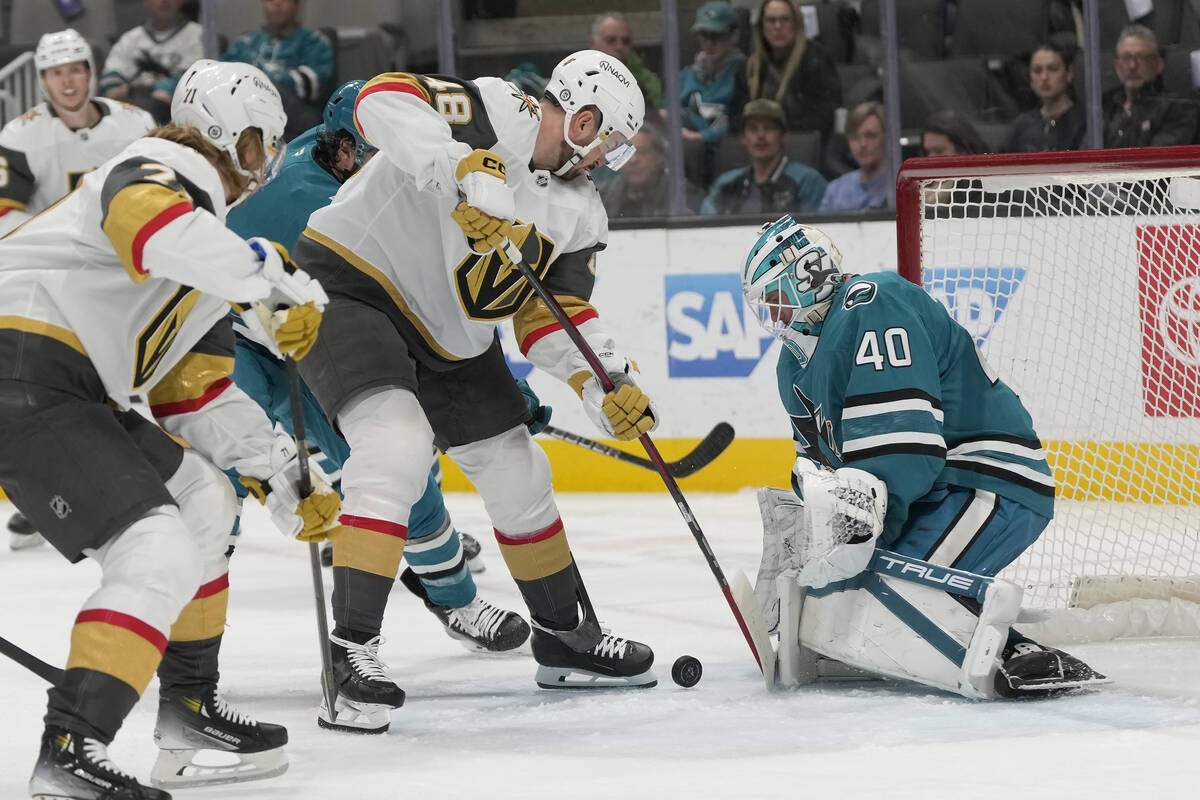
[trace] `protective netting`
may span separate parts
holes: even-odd
[[[1146,585],[1165,596],[1200,572],[1200,214],[1200,169],[1149,172],[938,179],[921,182],[920,241],[922,282],[973,335],[991,366],[1024,399],[1058,482],[1056,516],[1043,537],[1002,575],[1026,588],[1025,604],[1050,608],[1092,605],[1144,594]]]

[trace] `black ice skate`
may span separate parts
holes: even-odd
[[[477,652],[503,652],[513,650],[525,642],[530,632],[529,626],[519,614],[499,608],[478,596],[465,606],[459,608],[437,605],[431,601],[417,574],[410,567],[401,572],[400,581],[410,592],[422,599],[427,609],[437,617],[450,637],[460,641],[466,649]]]
[[[9,534],[9,546],[11,550],[17,551],[31,548],[43,544],[45,540],[26,516],[17,511],[12,514],[7,523]]]
[[[482,547],[479,541],[470,534],[460,531],[459,534],[465,557],[468,568],[471,573],[483,573],[486,569],[486,565],[482,560],[481,555]]]
[[[387,731],[390,724],[390,711],[403,705],[406,693],[386,674],[386,664],[378,657],[378,650],[385,640],[382,636],[375,636],[361,643],[335,635],[330,635],[334,682],[337,695],[333,716],[323,700],[317,721],[321,727],[359,733],[381,734]]]
[[[1096,671],[1080,660],[1064,652],[1030,642],[1019,642],[1005,649],[1002,655],[1002,662],[995,675],[994,687],[999,696],[1009,699],[1039,699],[1112,682],[1106,676]]]
[[[287,730],[283,726],[258,722],[229,705],[213,688],[195,696],[181,696],[160,702],[154,736],[160,751],[151,774],[152,784],[170,788],[191,787],[269,778],[284,773],[288,767],[288,758],[282,747],[288,742]],[[198,751],[218,751],[224,755],[209,754],[197,759]]]
[[[29,782],[30,795],[36,800],[172,800],[169,793],[141,784],[133,777],[123,772],[108,758],[106,746],[98,740],[74,734],[59,728],[48,728],[43,735],[38,759]]]
[[[539,687],[549,689],[648,688],[656,685],[657,681],[650,669],[653,662],[653,652],[649,646],[632,640],[620,638],[601,631],[594,621],[587,619],[573,631],[556,631],[543,628],[535,623],[531,640],[532,651],[539,666],[535,678]]]

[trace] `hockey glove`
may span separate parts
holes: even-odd
[[[308,497],[301,499],[298,492],[299,468],[294,441],[288,436],[278,436],[269,454],[237,465],[239,472],[245,471],[239,480],[259,502],[266,506],[276,527],[286,535],[307,542],[322,542],[339,526],[340,498],[324,479],[323,475],[310,467],[309,472],[312,490]],[[255,478],[245,472],[260,475]]]
[[[476,149],[458,163],[455,175],[463,201],[451,213],[451,217],[462,229],[465,235],[474,242],[473,247],[479,252],[500,247],[509,235],[507,227],[516,216],[513,192],[506,182],[506,167],[502,158],[491,151]]]
[[[802,456],[797,461],[795,470],[803,491],[804,503],[809,514],[811,529],[810,547],[797,576],[799,585],[820,589],[832,582],[851,579],[866,569],[875,550],[875,542],[883,529],[887,506],[887,488],[883,481],[866,471],[844,467],[832,472],[818,467]]]
[[[247,241],[262,263],[264,277],[273,284],[273,291],[265,300],[254,302],[253,307],[260,322],[282,355],[288,355],[299,361],[308,353],[316,340],[323,310],[328,301],[326,293],[318,282],[296,266],[283,246],[260,237],[256,237]]]
[[[543,431],[549,424],[552,413],[552,407],[541,404],[540,399],[525,379],[518,379],[517,384],[525,400],[531,414],[531,418],[526,424],[531,435],[535,435]]]
[[[652,430],[657,424],[657,417],[654,406],[649,397],[633,380],[631,372],[636,371],[636,365],[610,351],[599,351],[597,355],[614,385],[614,390],[606,392],[595,375],[588,372],[579,372],[569,380],[580,396],[585,410],[591,420],[602,430],[620,440],[633,440]]]

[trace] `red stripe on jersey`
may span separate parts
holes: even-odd
[[[182,401],[152,405],[151,410],[156,419],[196,411],[203,407],[224,392],[232,383],[231,378],[225,377],[213,383],[200,397]]]
[[[139,619],[124,613],[106,609],[85,609],[79,613],[75,621],[76,625],[84,623],[98,622],[107,624],[127,630],[145,640],[158,649],[160,653],[164,652],[168,642],[167,637],[156,629]]]
[[[563,327],[556,322],[531,331],[520,343],[519,348],[523,355],[527,355],[530,348],[539,340],[549,334],[562,329]],[[569,318],[577,328],[588,320],[599,318],[598,314],[594,308],[588,308]]]
[[[407,82],[399,81],[388,81],[366,87],[360,92],[355,101],[354,121],[359,133],[363,134],[363,128],[358,118],[357,110],[365,98],[375,93],[383,91],[396,91],[411,94],[427,104],[431,101],[427,93],[423,93],[419,87]]]
[[[142,268],[142,257],[145,244],[153,234],[175,219],[194,210],[194,206],[189,202],[180,202],[162,211],[145,224],[134,237],[131,248],[131,254],[133,266],[138,273],[144,275],[148,273]]]
[[[344,525],[390,535],[406,540],[408,533],[408,528],[403,525],[389,521],[346,514],[341,514],[338,521]]]
[[[200,599],[212,596],[220,592],[228,589],[229,585],[228,572],[216,579],[200,586],[193,599]]]
[[[506,545],[518,545],[529,544],[546,540],[563,531],[563,524],[560,517],[548,526],[540,530],[518,536],[505,534],[494,528],[494,534],[498,543]]]

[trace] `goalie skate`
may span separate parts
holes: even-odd
[[[171,794],[139,783],[135,778],[123,772],[108,758],[106,745],[97,740],[80,736],[61,729],[48,728],[43,735],[38,759],[29,782],[29,793],[34,800],[171,800]]]
[[[287,729],[279,725],[258,722],[229,705],[213,688],[198,696],[182,696],[160,703],[154,736],[160,752],[150,775],[153,785],[171,788],[192,787],[263,779],[280,775],[287,770],[289,761],[283,747],[288,741]]]
[[[361,644],[332,634],[330,638],[333,661],[334,681],[337,695],[332,713],[324,700],[318,713],[318,725],[324,728],[360,733],[384,734],[390,726],[390,711],[403,705],[406,693],[386,674],[386,664],[378,657],[378,650],[385,640],[382,636],[374,636]]]
[[[643,643],[621,638],[595,630],[598,637],[588,636],[594,643],[589,648],[579,635],[584,625],[574,631],[554,631],[543,628],[534,623],[531,641],[534,656],[539,665],[535,677],[538,687],[552,689],[650,688],[658,683],[650,668],[654,658],[652,649]]]
[[[1110,683],[1111,679],[1095,670],[1082,661],[1064,652],[1030,642],[1020,642],[1005,650],[1001,664],[996,673],[994,685],[997,695],[1009,699],[1039,699]]]

